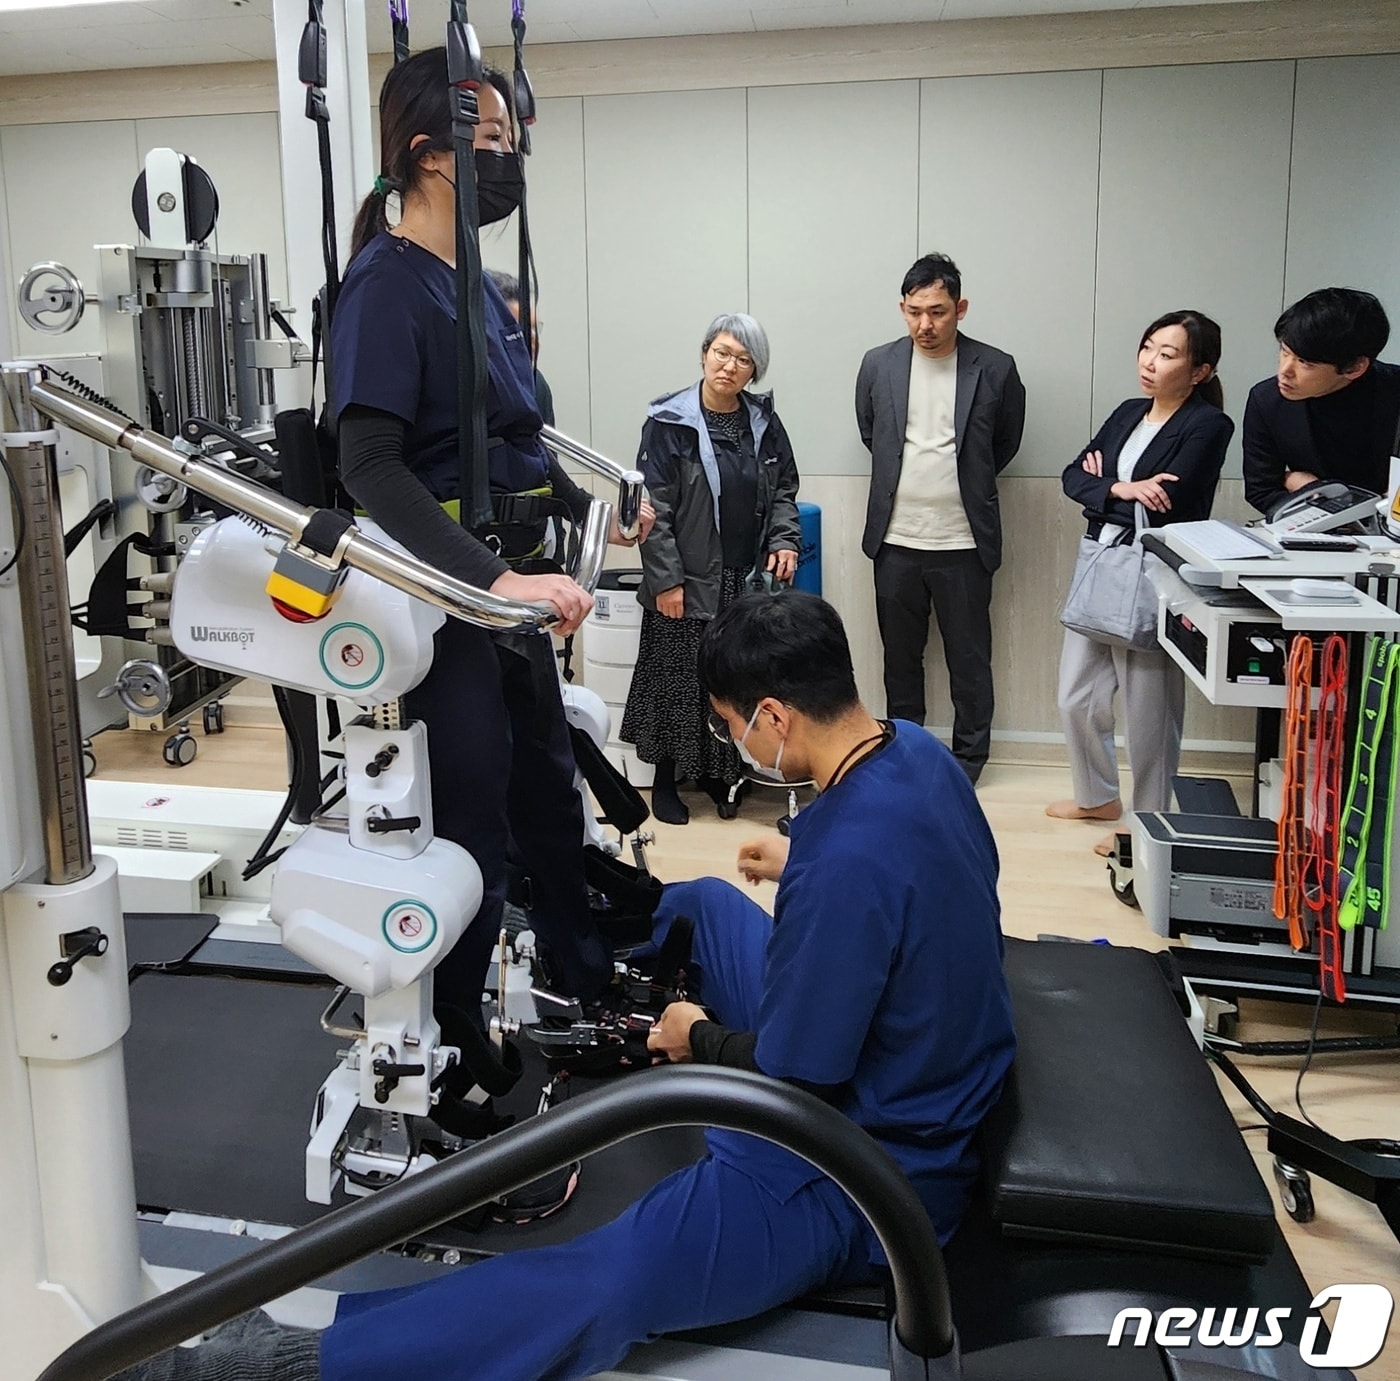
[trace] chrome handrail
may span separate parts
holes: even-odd
[[[47,378],[31,387],[32,402],[44,415],[112,449],[122,449],[153,470],[173,478],[225,506],[244,513],[294,541],[299,541],[315,509],[293,502],[265,486],[201,457],[177,450],[167,439],[144,429],[112,411]],[[545,630],[559,621],[554,607],[504,599],[451,577],[413,556],[390,547],[357,530],[351,530],[343,555],[344,563],[470,623],[493,629]],[[577,581],[591,592],[601,572],[611,517],[610,504],[593,502],[576,561]]]
[[[598,452],[576,441],[549,425],[541,429],[540,437],[545,446],[560,458],[571,460],[618,484],[617,517],[620,535],[630,541],[638,535],[644,478],[639,470],[625,468]]]

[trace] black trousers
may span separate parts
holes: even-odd
[[[924,654],[928,639],[930,611],[936,616],[948,672],[954,715],[952,750],[974,783],[989,755],[994,696],[991,663],[991,576],[975,550],[927,551],[886,544],[877,553],[874,565],[877,617],[884,650],[884,676],[888,716],[923,724],[926,716]]]
[[[550,954],[555,981],[571,996],[593,998],[611,978],[611,952],[592,919],[584,873],[582,804],[573,784],[574,760],[548,636],[493,635],[453,618],[436,635],[434,663],[425,680],[405,697],[406,713],[427,725],[435,833],[471,852],[483,875],[484,899],[476,918],[435,971],[436,997],[477,1013],[500,927],[507,886],[506,857],[512,845],[532,877],[531,924]]]

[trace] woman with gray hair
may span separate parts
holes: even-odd
[[[729,790],[740,778],[740,759],[733,744],[708,732],[710,705],[696,674],[698,642],[705,623],[745,591],[792,581],[801,538],[796,503],[798,475],[789,441],[768,393],[748,393],[745,386],[760,381],[769,363],[769,340],[758,321],[739,313],[716,316],[706,333],[701,347],[701,381],[651,403],[644,423],[638,461],[657,514],[654,527],[641,548],[643,618],[638,659],[621,729],[621,739],[633,743],[641,760],[656,765],[651,808],[658,821],[687,824],[690,813],[677,794],[677,783],[688,779],[710,795],[724,819],[737,812]]]

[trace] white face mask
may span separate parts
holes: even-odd
[[[780,770],[785,744],[785,740],[780,744],[774,764],[770,767],[759,764],[745,746],[745,742],[755,724],[759,710],[757,705],[742,735],[734,744],[741,758],[750,769],[753,775],[761,779],[783,784],[786,780]]]

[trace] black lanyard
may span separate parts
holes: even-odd
[[[888,721],[879,721],[881,725],[880,733],[860,741],[845,755],[832,774],[824,791],[830,791],[847,774],[882,750],[894,737],[894,726]],[[869,750],[861,753],[862,748]]]

